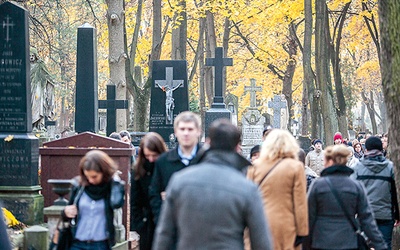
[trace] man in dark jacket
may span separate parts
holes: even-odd
[[[149,189],[150,203],[154,217],[155,225],[157,223],[161,208],[163,197],[165,194],[165,190],[172,175],[174,173],[181,170],[194,163],[194,159],[200,147],[198,143],[201,132],[201,121],[199,116],[191,112],[187,111],[179,114],[174,121],[174,132],[178,142],[178,146],[174,149],[162,154],[155,163],[153,177]]]
[[[384,238],[390,250],[391,249],[392,233],[393,227],[399,225],[399,212],[397,200],[396,189],[394,179],[393,163],[384,157],[382,152],[383,148],[381,139],[374,136],[372,136],[367,139],[365,144],[366,150],[364,156],[354,167],[354,173],[350,176],[354,179],[360,180],[364,185],[367,191],[368,199],[370,203],[379,229],[384,237]]]
[[[211,124],[209,131],[209,148],[200,159],[200,163],[174,174],[167,189],[165,202],[163,206],[156,232],[153,248],[155,250],[170,249],[176,245],[176,249],[244,249],[243,233],[248,226],[252,249],[261,249],[266,250],[273,249],[271,236],[264,213],[261,198],[257,186],[242,175],[242,169],[251,164],[237,152],[240,146],[240,131],[227,120],[217,120]]]

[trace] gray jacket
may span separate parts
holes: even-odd
[[[153,250],[170,249],[176,244],[176,249],[228,249],[232,250],[244,248],[243,238],[244,228],[249,227],[250,238],[253,249],[267,250],[272,249],[272,239],[264,213],[261,198],[256,185],[244,177],[240,170],[250,163],[236,153],[213,150],[206,153],[202,163],[189,167],[174,174],[168,184],[166,198],[163,205],[159,222],[157,227],[153,246]]]
[[[398,219],[398,208],[394,180],[393,163],[381,155],[369,158],[365,155],[353,168],[354,172],[351,176],[351,178],[356,179],[362,182],[366,188],[369,201],[375,217],[375,219],[384,220]]]
[[[349,176],[353,171],[345,166],[332,166],[324,169],[321,173],[321,178],[316,179],[311,185],[308,195],[309,223],[311,242],[312,248],[321,249],[357,249],[357,240],[355,231],[330,189],[328,184],[325,179],[330,178],[333,187],[339,195],[349,214],[353,215],[357,214],[361,228],[366,234],[371,241],[375,249],[387,249],[386,245],[373,217],[373,215],[366,196],[365,190],[361,184],[357,181],[352,180]],[[305,249],[310,249],[310,246],[305,246]]]

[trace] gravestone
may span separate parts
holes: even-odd
[[[245,156],[249,155],[251,148],[256,145],[261,144],[262,140],[262,135],[264,127],[265,122],[265,118],[261,114],[256,105],[256,91],[262,91],[262,88],[260,86],[256,86],[256,82],[255,79],[251,79],[251,86],[245,86],[245,91],[250,92],[250,107],[248,107],[247,111],[244,115],[242,119],[242,154]]]
[[[98,107],[99,105],[99,109],[106,109],[107,111],[106,136],[107,135],[108,137],[111,133],[116,132],[116,110],[119,109],[128,109],[128,101],[126,100],[116,100],[116,86],[114,85],[107,85],[107,100],[99,100]]]
[[[273,122],[272,124],[274,128],[287,129],[286,126],[288,124],[286,124],[282,121],[284,117],[284,114],[282,114],[282,109],[286,109],[287,107],[287,103],[285,99],[284,95],[275,95],[272,101],[268,102],[268,107],[273,109]]]
[[[77,52],[76,75],[75,111],[75,131],[79,133],[88,131],[98,133],[98,88],[97,53],[96,29],[88,24],[87,23],[79,27],[78,26],[77,43]]]
[[[233,58],[224,58],[224,52],[223,47],[217,47],[215,50],[215,58],[206,58],[206,66],[214,66],[214,95],[213,102],[210,110],[206,111],[205,118],[205,136],[208,137],[208,129],[213,121],[221,118],[225,118],[231,120],[231,113],[228,109],[227,111],[222,91],[223,89],[223,70],[225,66],[233,66]]]
[[[238,107],[239,109],[238,101],[238,97],[230,93],[228,93],[225,98],[225,101],[224,99],[227,108],[231,113],[231,117],[232,125],[233,123],[236,127],[238,124]]]
[[[28,12],[24,9],[10,2],[6,2],[0,5],[0,110],[0,202],[15,215],[17,219],[28,225],[36,224],[43,221],[43,196],[39,194],[40,187],[38,177],[39,141],[32,133],[32,121],[29,53]]]
[[[48,179],[69,179],[73,178],[79,174],[79,162],[84,155],[89,151],[95,149],[101,150],[108,154],[118,165],[119,169],[122,173],[120,177],[126,183],[125,190],[125,203],[123,207],[123,224],[125,228],[129,228],[130,219],[130,202],[128,197],[130,197],[130,189],[128,185],[131,167],[131,157],[133,153],[133,149],[127,143],[89,132],[84,132],[76,135],[45,143],[39,150],[41,158],[41,176],[42,192],[44,196],[44,203],[46,207],[50,207],[58,196],[52,190],[52,185],[48,183]],[[69,199],[68,195],[66,198]]]
[[[189,110],[188,86],[187,73],[187,62],[184,60],[165,60],[161,61],[153,61],[151,96],[150,110],[149,129],[150,132],[156,132],[160,134],[170,149],[173,147],[175,141],[171,141],[170,138],[175,138],[174,136],[173,123],[176,116],[181,112]]]

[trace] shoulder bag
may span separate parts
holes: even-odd
[[[368,238],[365,234],[361,229],[359,225],[356,225],[355,218],[350,215],[347,210],[343,203],[339,197],[339,195],[335,189],[334,189],[332,184],[329,178],[328,177],[324,178],[328,184],[329,187],[339,205],[343,211],[346,217],[351,224],[357,236],[358,249],[361,250],[368,250],[372,248],[369,246],[370,242]]]
[[[52,238],[50,245],[50,250],[67,250],[71,247],[73,240],[72,227],[75,226],[75,218],[71,219],[73,220],[64,221],[63,218],[60,218],[57,224],[56,229]],[[79,198],[82,194],[84,190],[84,189],[83,185],[79,190],[74,200],[73,205],[76,205]]]
[[[261,180],[258,185],[258,186],[262,186],[261,185],[266,178],[272,171],[283,159],[280,159],[277,163],[276,162],[274,166],[273,164],[273,166],[266,174]]]

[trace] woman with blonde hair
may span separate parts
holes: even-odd
[[[273,129],[267,136],[262,145],[260,157],[254,163],[255,167],[248,170],[247,177],[255,182],[259,187],[263,199],[264,209],[266,215],[268,219],[273,238],[274,245],[274,249],[300,249],[300,245],[302,240],[308,233],[307,204],[306,193],[306,182],[303,163],[298,160],[299,145],[296,140],[288,131],[279,129]],[[246,249],[250,248],[246,239]]]
[[[313,182],[308,193],[309,222],[310,232],[310,238],[305,249],[358,249],[356,229],[360,228],[367,235],[375,249],[387,249],[383,237],[379,231],[376,224],[364,189],[361,183],[348,177],[353,173],[352,169],[346,166],[347,160],[351,153],[347,147],[342,144],[330,146],[325,149],[325,168],[321,173],[321,177]],[[354,218],[357,214],[357,220]]]

